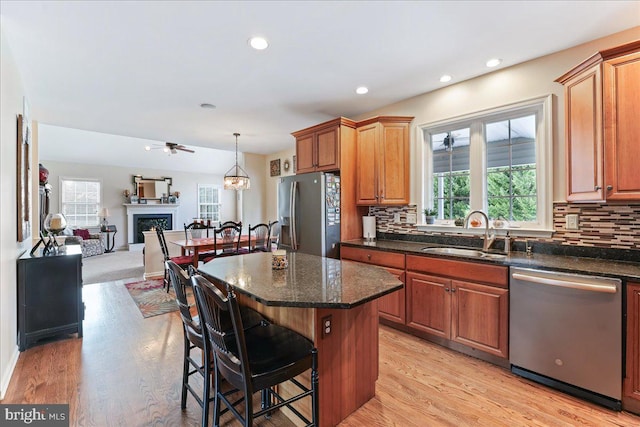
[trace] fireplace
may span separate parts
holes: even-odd
[[[144,237],[143,232],[160,228],[163,230],[168,230],[172,228],[172,214],[148,214],[133,214],[133,235],[134,239],[133,243],[144,243]]]
[[[124,204],[127,212],[127,240],[130,251],[142,251],[144,247],[144,237],[143,232],[146,232],[148,238],[148,231],[155,227],[161,227],[165,230],[174,230],[179,220],[179,204]]]

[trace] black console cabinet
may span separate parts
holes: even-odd
[[[66,253],[51,255],[42,255],[41,250],[32,255],[27,252],[18,259],[18,269],[17,273],[18,283],[18,340],[19,350],[22,351],[34,345],[41,339],[59,335],[77,333],[79,338],[82,337],[82,321],[84,317],[84,305],[82,299],[82,258],[80,245],[70,245],[65,247]]]

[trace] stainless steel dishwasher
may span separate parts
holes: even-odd
[[[621,280],[615,279],[519,268],[511,268],[510,293],[510,360],[512,372],[516,374],[616,410],[621,410],[622,378],[622,297]]]

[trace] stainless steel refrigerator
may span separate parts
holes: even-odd
[[[279,183],[278,200],[280,235],[280,246],[289,251],[295,251],[327,257],[338,258],[339,252],[340,230],[340,176],[328,173],[309,173],[283,177]]]

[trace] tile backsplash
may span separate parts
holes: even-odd
[[[618,204],[614,205],[590,203],[584,204],[554,203],[553,212],[554,233],[550,238],[538,239],[541,243],[547,243],[572,246],[597,247],[615,249],[625,249],[640,250],[640,204]],[[414,224],[407,223],[407,217],[414,215],[420,218],[416,205],[405,205],[407,206],[369,207],[369,215],[375,215],[377,232],[387,234],[436,235],[445,235],[448,233],[419,231]],[[565,218],[566,214],[575,214],[579,216],[578,230],[567,230],[565,226]],[[393,220],[397,214],[400,218],[400,223]]]

